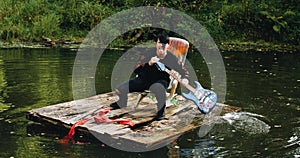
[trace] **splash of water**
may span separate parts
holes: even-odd
[[[237,113],[228,113],[226,114],[222,117],[220,118],[227,122],[231,125],[237,130],[246,132],[247,133],[252,135],[253,134],[268,133],[271,127],[266,123],[260,119],[265,117],[261,115],[248,112],[239,112]]]

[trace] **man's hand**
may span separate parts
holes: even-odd
[[[152,57],[148,63],[150,66],[151,66],[160,60],[159,59],[156,55],[155,57]]]
[[[189,82],[188,79],[184,78],[181,80],[181,82],[183,85],[184,86],[188,85]]]

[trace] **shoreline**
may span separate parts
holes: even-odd
[[[276,43],[260,42],[254,43],[256,42],[222,42],[222,43],[218,45],[219,50],[222,51],[244,52],[265,52],[265,53],[269,52],[273,52],[292,53],[299,53],[300,51],[300,46],[296,45],[290,45],[283,43],[280,44]]]
[[[264,42],[256,42],[258,43],[252,42],[222,42],[217,44],[218,48],[221,52],[231,51],[232,52],[266,52],[264,53],[271,52],[293,53],[299,53],[300,51],[300,46],[295,45],[283,44],[272,43]],[[0,49],[23,49],[21,48],[39,49],[43,48],[45,49],[49,48],[50,49],[60,48],[73,49],[79,49],[81,44],[81,41],[60,41],[53,43],[55,42],[49,41],[45,41],[43,42],[0,42]],[[111,49],[120,50],[124,50],[127,48],[133,47],[134,45],[130,46],[121,46],[117,48],[108,48]]]

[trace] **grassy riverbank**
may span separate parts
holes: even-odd
[[[210,0],[195,0],[191,1],[183,0],[153,2],[149,1],[141,2],[137,2],[130,0],[116,0],[112,1],[108,0],[69,0],[65,1],[47,0],[2,0],[0,3],[0,35],[0,48],[31,47],[78,47],[89,31],[97,25],[102,20],[122,10],[140,6],[162,6],[178,10],[187,14],[192,17],[205,27],[213,38],[220,49],[220,50],[241,51],[253,50],[260,51],[272,51],[295,52],[299,51],[299,46],[300,29],[299,22],[300,14],[298,11],[300,8],[296,0],[285,1],[281,0],[258,1],[250,0],[218,0],[214,1]],[[120,37],[120,40],[114,41],[113,46],[128,46],[137,44],[141,41],[148,40],[158,31],[154,29],[142,28],[138,30],[133,30]]]

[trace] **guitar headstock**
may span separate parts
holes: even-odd
[[[160,62],[156,62],[155,64],[157,68],[161,71],[165,71],[166,70],[166,66],[162,63]]]

